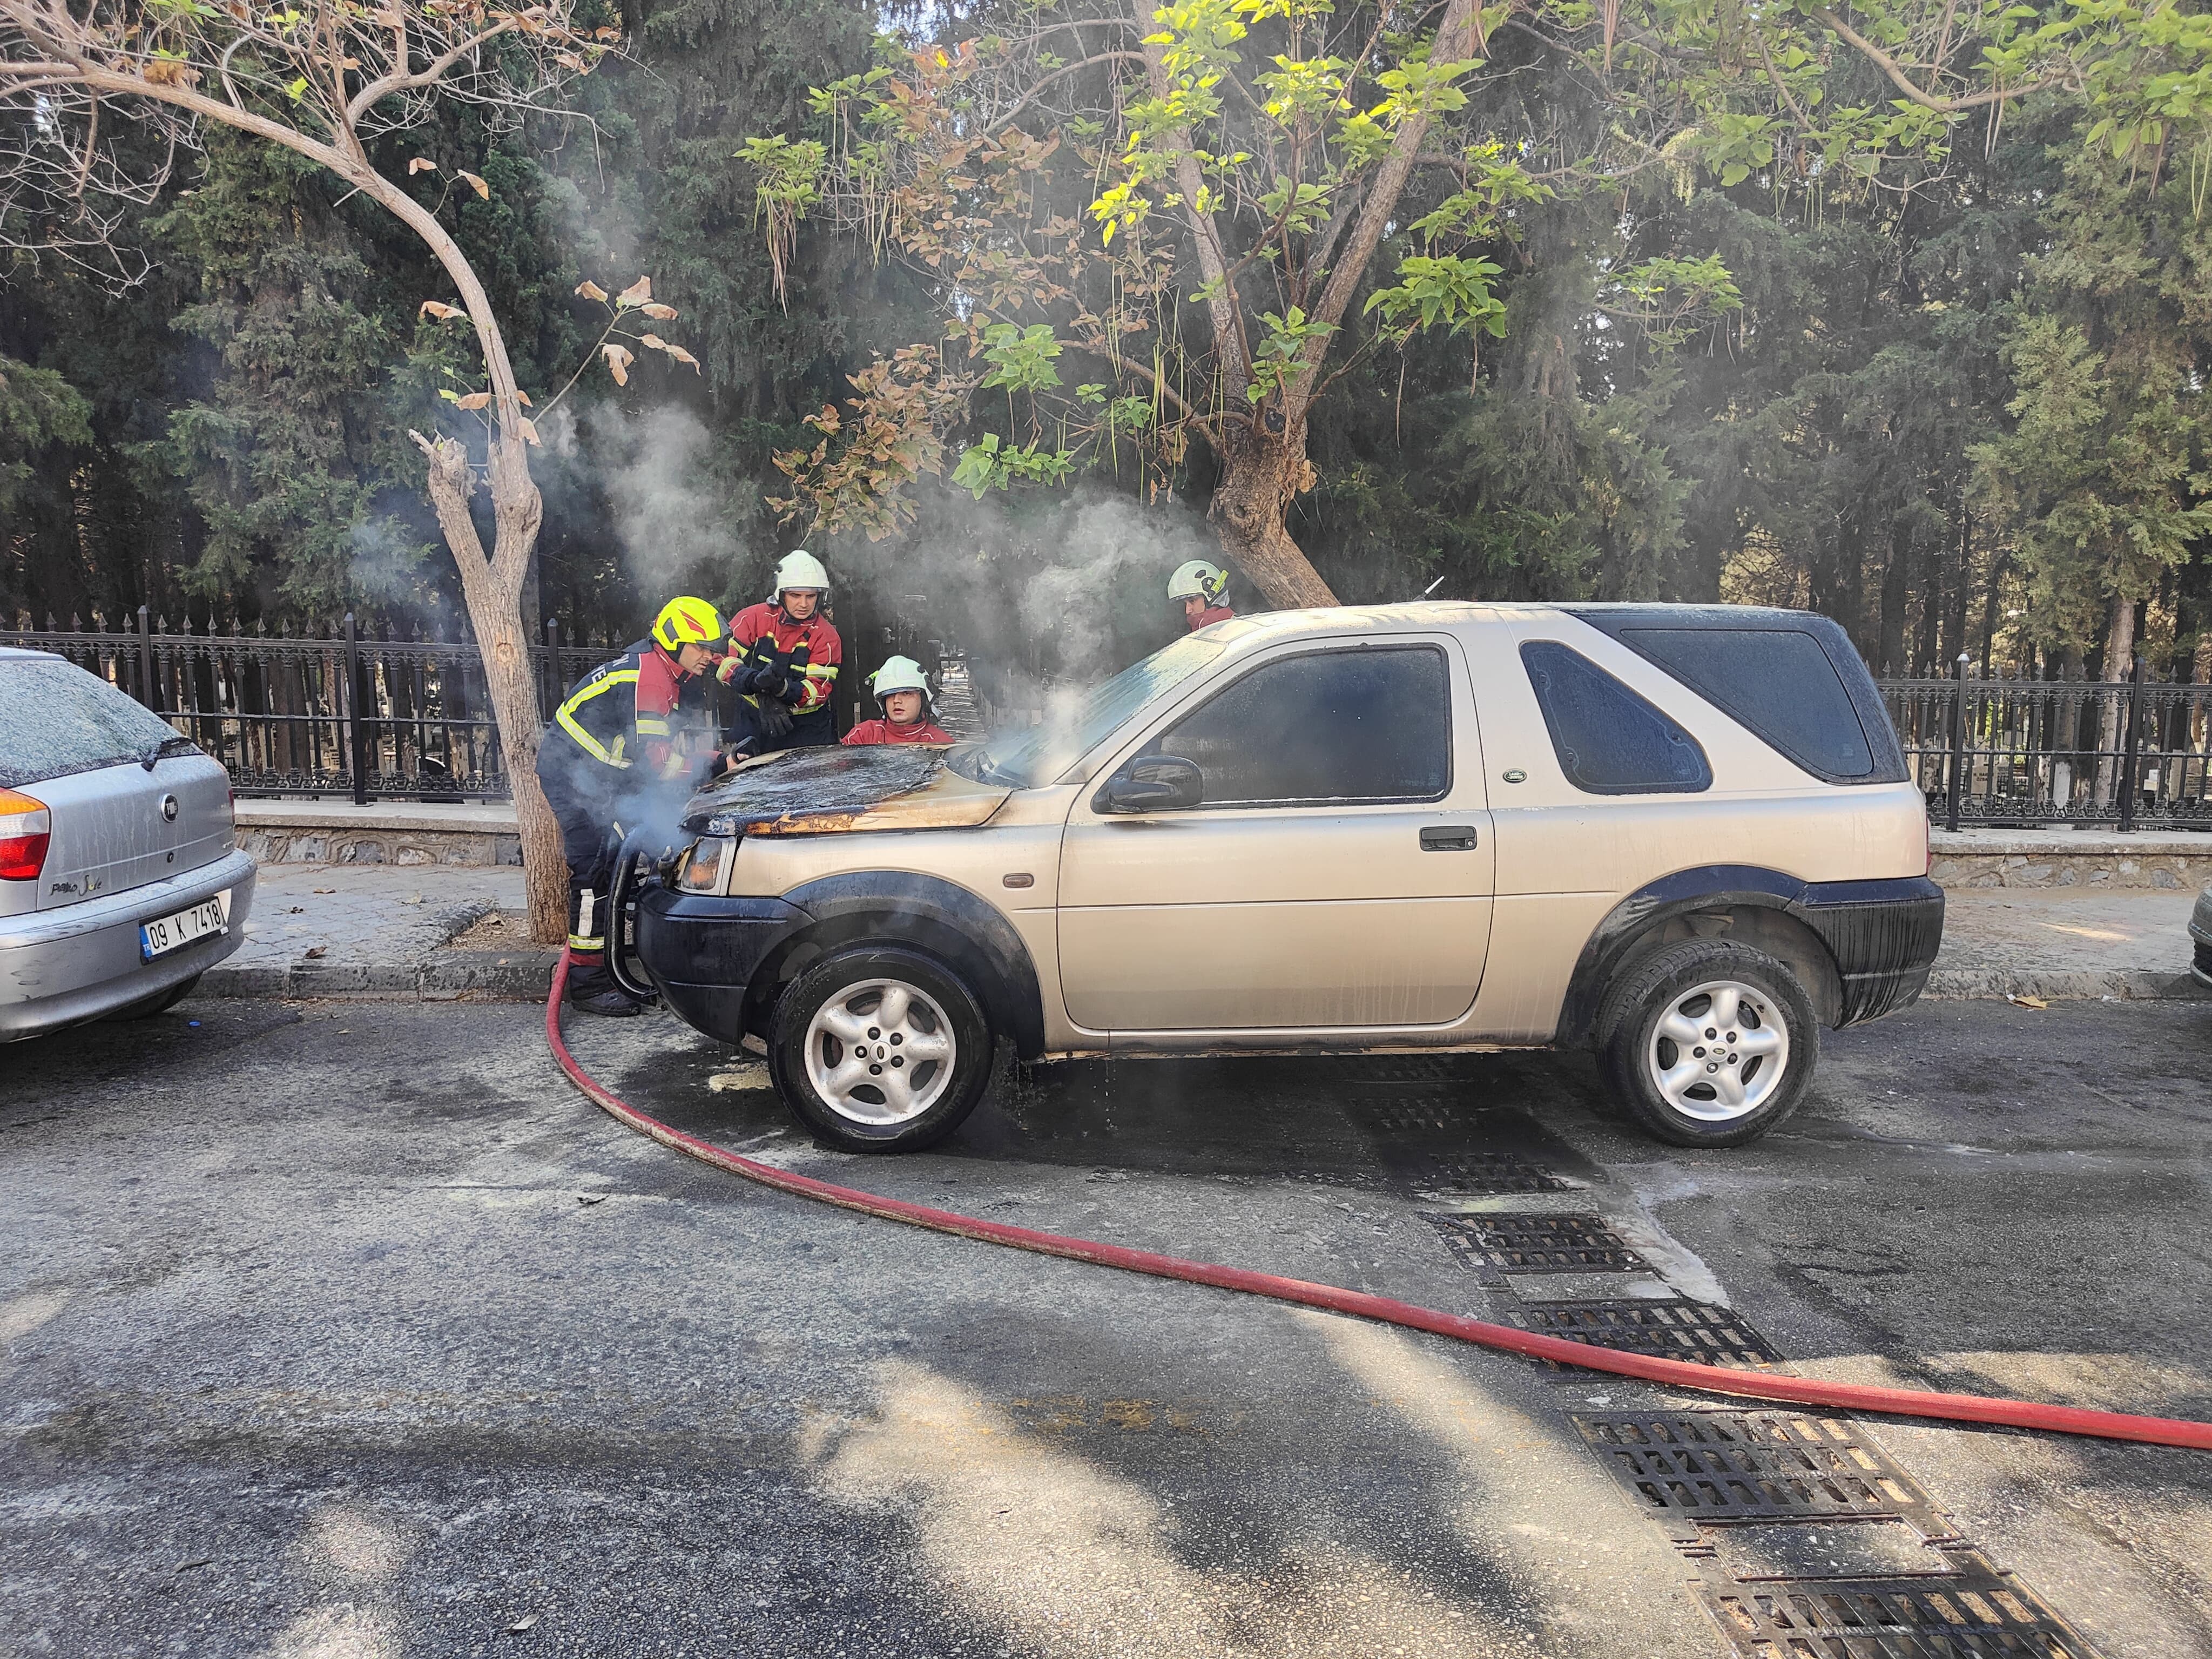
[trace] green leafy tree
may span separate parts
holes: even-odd
[[[490,180],[470,169],[442,180],[437,160],[417,155],[398,179],[379,169],[370,150],[458,106],[510,125],[544,113],[620,40],[619,22],[580,15],[570,0],[496,11],[479,0],[396,0],[374,7],[339,0],[267,10],[184,0],[96,0],[81,11],[60,0],[0,0],[0,110],[20,138],[0,164],[0,195],[12,234],[47,249],[112,250],[115,221],[94,204],[151,199],[167,172],[143,173],[143,134],[115,131],[135,123],[174,149],[196,145],[204,127],[221,126],[289,150],[381,207],[418,238],[457,291],[459,304],[425,300],[422,313],[471,327],[484,384],[451,398],[468,439],[481,444],[495,537],[488,553],[469,504],[478,482],[469,442],[456,435],[409,433],[428,465],[428,493],[459,574],[514,786],[527,870],[533,931],[548,942],[561,933],[566,882],[558,830],[534,780],[540,725],[520,602],[544,510],[526,452],[538,440],[497,307],[444,213],[456,191],[488,201]],[[665,340],[633,325],[656,313],[644,279],[604,303],[608,319],[597,349],[616,381],[624,381],[634,343],[679,356]]]
[[[1431,33],[1389,11],[1298,0],[1182,0],[1159,8],[1065,5],[988,12],[964,38],[886,38],[875,68],[818,90],[811,134],[760,137],[749,144],[771,257],[783,257],[802,218],[824,216],[928,277],[947,332],[940,408],[993,428],[955,446],[969,488],[1061,478],[1081,461],[1140,468],[1157,490],[1193,476],[1186,459],[1203,452],[1212,520],[1230,556],[1273,602],[1316,603],[1332,594],[1286,527],[1297,497],[1317,480],[1307,444],[1316,407],[1371,351],[1421,331],[1495,337],[1510,320],[1497,285],[1530,222],[1548,199],[1613,195],[1645,168],[1708,175],[1781,197],[1812,180],[1857,179],[1908,188],[1946,166],[1960,128],[2037,94],[2086,100],[2131,140],[2195,119],[2203,45],[2160,12],[2122,6],[1892,5],[1773,9],[1448,0]],[[1741,304],[1730,272],[1706,248],[1638,260],[1621,248],[1605,304],[1653,343],[1677,341]],[[834,443],[787,456],[790,512],[836,526],[870,483]],[[991,356],[1015,341],[1041,362],[1023,387],[1008,387]],[[1432,173],[1451,186],[1406,213]],[[1036,351],[1040,328],[1075,370]],[[1549,70],[1547,105],[1521,89]],[[901,517],[896,506],[872,513],[879,532]]]
[[[12,520],[33,473],[32,460],[50,446],[80,447],[92,442],[88,402],[57,372],[0,357],[0,520]]]

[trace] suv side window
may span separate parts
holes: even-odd
[[[1149,750],[1187,758],[1200,769],[1206,805],[1298,805],[1436,799],[1448,792],[1451,778],[1449,678],[1443,653],[1432,646],[1328,650],[1271,661],[1244,676],[1164,733]]]
[[[1674,720],[1606,671],[1565,645],[1542,641],[1524,642],[1519,649],[1563,772],[1576,788],[1598,795],[1703,792],[1712,785],[1709,763],[1698,742]]]
[[[1784,629],[1681,629],[1634,628],[1620,630],[1621,641],[1687,684],[1801,767],[1829,782],[1870,780],[1876,766],[1863,726],[1835,666],[1811,633]]]

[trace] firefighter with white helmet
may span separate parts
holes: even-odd
[[[581,1012],[615,1016],[636,1014],[641,1006],[617,986],[605,963],[605,902],[623,830],[635,828],[657,797],[680,799],[714,755],[714,733],[702,678],[718,659],[726,626],[719,611],[705,600],[686,595],[664,605],[646,638],[579,680],[562,702],[539,746],[535,770],[560,828],[569,878],[568,997]]]
[[[836,740],[830,697],[842,659],[842,641],[824,612],[830,584],[827,570],[817,557],[802,548],[786,556],[778,565],[769,599],[742,611],[732,620],[728,651],[718,677],[738,693],[735,714],[727,735],[732,744],[762,754],[798,746],[833,744]]]
[[[856,725],[842,740],[847,745],[898,744],[950,744],[955,739],[929,719],[927,677],[918,662],[909,657],[896,655],[887,659],[870,678],[870,685],[881,706],[883,717]]]
[[[1236,612],[1224,603],[1228,578],[1224,570],[1203,560],[1191,560],[1178,567],[1168,584],[1168,599],[1181,603],[1191,632],[1233,617]]]

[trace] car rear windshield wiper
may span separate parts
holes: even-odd
[[[197,745],[192,739],[181,734],[174,734],[150,744],[139,758],[141,766],[150,774],[161,757],[180,748],[197,750]]]

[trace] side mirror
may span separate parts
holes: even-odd
[[[1186,758],[1168,755],[1139,756],[1107,779],[1094,799],[1094,810],[1111,813],[1133,813],[1187,809],[1201,804],[1204,797],[1203,775],[1197,765]]]

